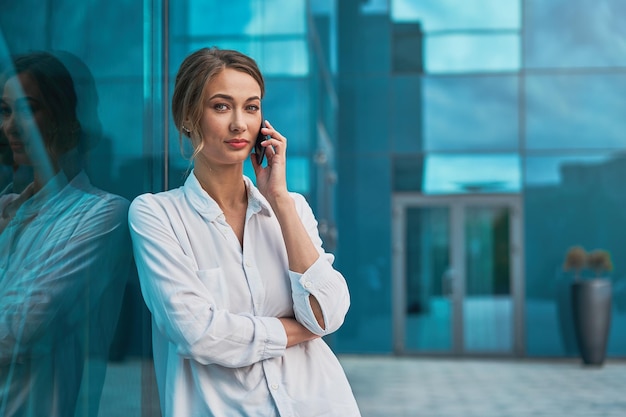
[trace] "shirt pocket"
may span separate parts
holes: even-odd
[[[197,270],[197,275],[200,281],[207,290],[210,299],[214,302],[217,309],[229,309],[230,305],[230,298],[229,291],[222,268],[214,268],[210,269]]]

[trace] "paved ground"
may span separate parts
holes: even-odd
[[[341,356],[340,359],[349,378],[364,417],[619,417],[626,417],[626,361],[609,361],[602,367],[585,367],[575,360],[546,361],[524,360],[479,360],[435,359],[377,356]],[[110,365],[101,405],[100,417],[157,417],[158,411],[154,404],[157,400],[151,378],[151,364],[138,361]]]

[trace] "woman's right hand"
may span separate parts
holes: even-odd
[[[291,347],[300,343],[312,340],[321,337],[311,332],[302,325],[294,318],[279,318],[285,330],[287,337],[287,347]]]

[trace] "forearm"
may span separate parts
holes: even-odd
[[[319,336],[311,332],[302,325],[296,320],[292,318],[279,318],[280,322],[284,326],[287,337],[287,347],[291,347],[300,343],[319,338]]]
[[[280,224],[288,256],[289,265],[289,269],[294,272],[302,274],[319,258],[319,254],[306,230],[297,212],[293,199],[287,194],[274,199],[272,206]],[[311,308],[320,327],[325,329],[324,319],[321,307],[318,301],[313,295],[309,295],[309,300]]]

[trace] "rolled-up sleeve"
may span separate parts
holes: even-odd
[[[350,298],[347,284],[342,274],[333,267],[334,256],[324,251],[317,227],[317,222],[308,203],[302,196],[295,194],[295,199],[301,219],[320,255],[315,263],[308,268],[303,274],[289,271],[295,315],[297,320],[315,334],[322,336],[335,332],[343,323],[350,305]],[[311,295],[315,297],[321,308],[324,319],[324,329],[320,326],[311,308],[310,299]]]

